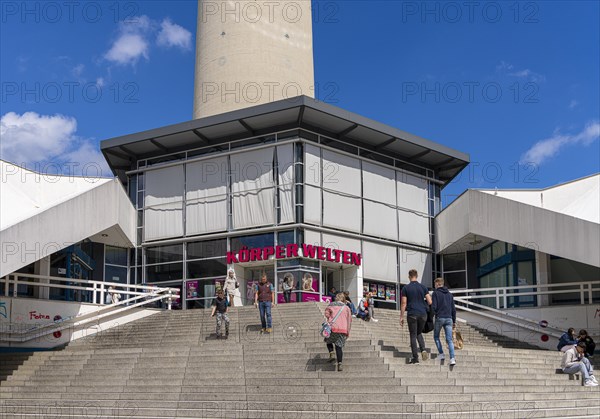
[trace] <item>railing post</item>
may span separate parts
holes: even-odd
[[[581,305],[585,305],[585,295],[584,284],[580,284],[580,301]]]
[[[496,309],[500,309],[501,308],[500,303],[500,290],[498,289],[496,289]]]
[[[587,284],[588,288],[588,304],[592,304],[593,302],[592,295],[593,297],[592,290],[592,284],[591,282]]]
[[[95,282],[93,285],[93,290],[92,303],[95,304],[96,304],[97,298],[97,285]]]
[[[6,275],[4,279],[5,279],[5,285],[4,283],[5,289],[4,295],[7,297],[9,297],[9,289],[10,279],[10,275]]]
[[[172,308],[172,292],[173,291],[169,290],[168,295],[169,295],[168,300],[168,310],[171,310]]]
[[[17,298],[18,294],[18,275],[14,274],[16,275],[13,275],[14,279],[13,288],[13,297],[16,298]]]

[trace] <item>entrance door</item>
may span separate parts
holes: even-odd
[[[248,305],[253,304],[254,298],[254,285],[259,282],[263,274],[266,274],[268,281],[272,283],[276,290],[277,286],[275,278],[274,265],[265,265],[263,266],[257,266],[249,267],[244,269],[244,277],[242,281],[240,281],[240,288],[246,292],[242,292],[242,300],[244,305]]]
[[[325,286],[323,291],[323,295],[328,296],[332,287],[336,288],[336,292],[347,291],[346,286],[346,282],[344,279],[343,270],[339,268],[335,268],[324,266],[322,268],[322,277],[324,281]]]

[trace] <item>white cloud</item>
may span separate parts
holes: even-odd
[[[101,168],[104,176],[110,176],[110,172],[104,158],[91,139],[80,138],[76,135],[77,123],[75,118],[58,114],[54,115],[41,115],[34,112],[27,112],[20,115],[12,111],[3,115],[0,119],[0,157],[4,160],[26,167],[38,166],[43,162],[51,162],[55,164],[71,164],[64,166],[80,170],[86,165],[93,165]]]
[[[507,70],[511,70],[515,67],[513,65],[504,61],[501,61],[496,67],[496,71],[503,72]]]
[[[504,61],[501,61],[496,67],[496,72],[501,74],[520,79],[524,79],[531,82],[540,83],[545,82],[546,80],[545,76],[541,74],[535,72],[529,69],[522,69],[520,70],[516,69],[514,65]]]
[[[189,50],[191,48],[192,34],[186,29],[179,25],[172,23],[169,18],[165,18],[162,22],[160,31],[157,38],[157,43],[159,46],[170,47],[178,47],[185,50]]]
[[[109,61],[121,65],[130,65],[135,66],[141,58],[149,60],[151,46],[150,37],[159,30],[156,41],[158,45],[169,48],[176,47],[186,50],[191,49],[192,34],[188,30],[166,18],[160,24],[144,15],[132,18],[120,23],[117,36],[110,49],[104,54],[104,58]]]
[[[153,27],[153,23],[147,16],[143,16],[135,17],[120,23],[117,38],[104,56],[109,61],[122,65],[135,65],[141,57],[149,60],[149,44],[148,37]]]
[[[127,64],[135,65],[142,56],[147,60],[149,59],[148,51],[149,47],[148,43],[141,34],[123,34],[116,40],[110,50],[105,54],[105,58],[110,61],[123,65],[129,65]]]
[[[72,69],[72,73],[75,77],[79,78],[82,74],[85,68],[85,65],[83,64],[79,64]]]
[[[561,134],[557,131],[549,138],[537,142],[528,150],[523,155],[521,159],[521,163],[533,163],[538,165],[543,163],[548,159],[553,157],[558,154],[563,147],[581,144],[585,146],[589,145],[600,138],[600,122],[594,121],[587,124],[581,132],[571,135],[565,134]]]

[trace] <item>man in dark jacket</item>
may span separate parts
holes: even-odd
[[[440,339],[440,332],[442,327],[444,328],[446,341],[448,345],[450,358],[450,365],[456,365],[454,346],[452,336],[452,331],[456,324],[456,310],[452,294],[449,291],[444,285],[444,278],[437,278],[434,282],[435,288],[432,299],[432,309],[435,315],[434,334],[434,341],[437,345],[440,360],[444,360],[445,357]]]

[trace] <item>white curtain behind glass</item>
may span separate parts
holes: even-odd
[[[361,179],[360,160],[327,150],[323,150],[322,172],[323,180],[323,225],[357,232],[361,231]]]
[[[277,147],[278,175],[280,212],[281,216],[280,221],[281,224],[294,222],[295,219],[294,214],[294,169],[293,144],[282,145]]]
[[[372,243],[367,241],[363,241],[363,276],[369,279],[373,279],[390,282],[397,282],[397,248],[394,246],[388,246]]]
[[[204,161],[186,164],[186,234],[190,235],[221,231],[225,231],[227,227],[227,176],[228,168],[227,156]]]
[[[183,235],[183,201],[184,179],[183,165],[178,165],[161,169],[151,170],[146,172],[144,223],[144,240],[154,240]]]
[[[363,161],[362,165],[363,187],[363,198],[364,219],[363,232],[369,235],[396,240],[398,239],[398,235],[396,205],[396,190],[395,171],[378,165]]]
[[[306,143],[304,154],[304,214],[304,222],[317,225],[321,225],[321,192],[320,188],[321,170],[320,148]]]
[[[274,183],[273,172],[274,147],[230,155],[232,179],[233,209],[233,226],[235,229],[275,224],[275,219]]]

